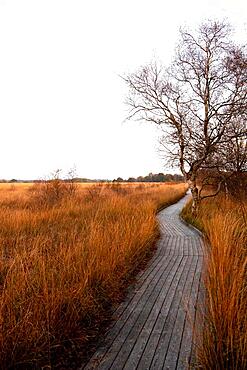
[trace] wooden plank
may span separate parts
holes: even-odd
[[[187,264],[183,274],[180,279],[179,284],[175,292],[170,306],[168,312],[165,309],[165,316],[160,318],[159,323],[158,330],[153,332],[160,335],[159,340],[151,363],[149,368],[154,370],[155,369],[162,369],[166,356],[168,347],[170,342],[175,321],[176,321],[178,311],[183,293],[184,287],[193,262],[193,256],[183,257],[187,259]]]
[[[178,256],[176,262],[164,280],[162,276],[163,285],[157,285],[154,290],[152,295],[143,309],[135,324],[126,339],[124,344],[118,354],[118,357],[113,364],[113,368],[125,368],[125,364],[130,355],[131,357],[130,362],[133,370],[133,363],[138,355],[138,351],[134,347],[139,337],[142,343],[145,339],[145,337],[148,333],[146,328],[146,324],[149,319],[152,325],[158,315],[160,310],[159,303],[159,297],[164,294],[165,296],[166,294],[165,290],[163,293],[165,286],[170,286],[174,277],[174,276],[178,269],[183,267],[182,257]]]
[[[201,272],[203,260],[201,256],[198,256],[198,261],[196,269],[194,276],[193,284],[191,289],[191,293],[188,301],[188,305],[186,315],[186,320],[180,349],[177,364],[177,369],[187,369],[191,359],[191,355],[193,342],[193,328],[195,320],[197,306],[197,302],[199,289],[201,278]]]
[[[173,271],[173,275],[169,285],[169,282],[164,286],[146,322],[143,327],[141,332],[137,339],[134,347],[130,356],[125,365],[124,369],[130,369],[137,368],[139,361],[142,357],[143,361],[146,355],[142,353],[148,346],[150,349],[149,340],[151,335],[157,322],[159,316],[165,305],[168,306],[169,302],[169,297],[172,301],[172,292],[175,292],[181,276],[184,270],[187,259],[182,257],[181,255],[176,258],[181,259],[181,263],[176,271]],[[147,352],[149,358],[151,352],[149,348],[146,352]]]
[[[201,273],[196,299],[196,307],[193,325],[193,335],[192,344],[191,363],[193,364],[195,363],[196,345],[195,337],[202,334],[203,332],[204,319],[205,311],[205,303],[206,295],[205,288],[203,282],[203,277]],[[203,257],[201,255],[201,259],[202,267],[204,261]]]
[[[176,369],[177,360],[180,354],[180,348],[183,335],[184,328],[186,320],[186,311],[188,307],[188,302],[190,297],[191,291],[192,286],[195,275],[196,268],[198,263],[198,257],[193,255],[193,261],[188,275],[186,281],[178,310],[177,316],[173,328],[172,334],[164,364],[164,369]],[[191,347],[192,345],[192,329],[190,334],[191,338]],[[184,359],[188,363],[189,357]]]

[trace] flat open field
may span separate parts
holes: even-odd
[[[154,242],[158,235],[156,215],[157,209],[177,201],[185,192],[187,188],[185,184],[88,184],[69,184],[57,180],[44,184],[0,184],[0,237],[1,241],[0,264],[0,362],[4,368],[19,368],[32,369],[44,366],[60,366],[59,361],[63,361],[63,353],[68,350],[74,353],[90,339],[92,326],[96,329],[104,319],[107,311],[120,300],[126,287],[134,272],[148,257],[153,249]]]

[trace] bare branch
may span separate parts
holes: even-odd
[[[194,196],[200,198],[201,194],[196,188],[197,174],[201,168],[217,168],[225,171],[234,168],[241,169],[246,168],[246,146],[242,141],[246,141],[247,103],[247,57],[244,47],[238,47],[231,42],[229,38],[231,29],[228,24],[221,22],[208,22],[201,25],[198,32],[193,34],[187,30],[180,30],[181,41],[177,49],[173,64],[167,69],[155,62],[141,68],[136,72],[122,78],[129,87],[130,95],[127,103],[130,108],[129,119],[144,120],[167,128],[166,135],[162,135],[163,148],[172,163],[177,163],[186,179],[189,183]]]

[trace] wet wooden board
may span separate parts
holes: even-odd
[[[80,369],[89,370],[95,369],[104,370],[130,370],[137,369],[141,370],[152,369],[187,369],[191,360],[193,347],[193,329],[197,316],[197,303],[201,294],[201,277],[204,255],[204,248],[201,234],[180,220],[179,213],[189,197],[187,196],[177,203],[161,211],[158,216],[161,232],[161,237],[158,243],[157,251],[146,270],[139,274],[136,285],[131,288],[126,299],[114,312],[114,320],[104,340],[100,345],[88,363],[83,365]]]

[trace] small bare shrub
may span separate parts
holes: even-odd
[[[53,206],[65,199],[75,197],[78,190],[78,185],[75,181],[73,177],[73,172],[69,171],[67,178],[63,180],[60,178],[61,170],[56,170],[52,175],[50,179],[42,181],[33,185],[33,189],[32,189],[35,200],[40,206]]]

